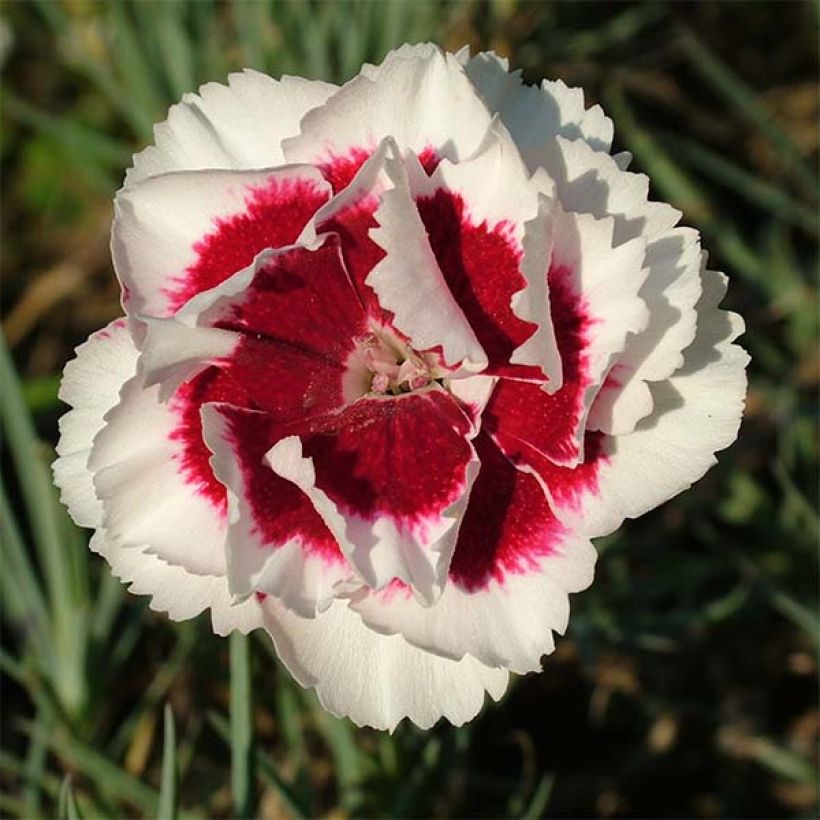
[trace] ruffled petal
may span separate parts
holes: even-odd
[[[330,188],[316,169],[304,165],[257,171],[206,171],[169,173],[128,186],[118,193],[115,203],[115,218],[112,230],[112,251],[115,268],[123,286],[123,303],[128,313],[162,317],[171,315],[194,295],[216,286],[251,263],[262,250],[292,245],[315,212],[329,198]]]
[[[469,372],[481,371],[488,363],[487,357],[464,314],[450,291],[436,260],[414,201],[414,195],[427,185],[428,177],[413,153],[403,160],[396,149],[384,158],[384,171],[391,185],[382,192],[373,218],[378,226],[370,231],[370,238],[385,252],[385,256],[367,275],[364,283],[376,293],[380,307],[392,314],[392,325],[408,338],[411,347],[418,351],[440,349],[445,364],[455,367],[463,366]]]
[[[276,596],[290,609],[308,617],[325,608],[354,575],[331,532],[308,498],[295,486],[275,473],[266,462],[265,455],[277,437],[271,415],[218,404],[207,404],[201,409],[204,438],[213,455],[212,466],[215,474],[227,489],[227,570],[230,592],[241,600],[257,592]]]
[[[644,265],[648,273],[639,294],[649,307],[649,323],[643,332],[631,336],[614,363],[590,413],[588,427],[617,435],[630,432],[638,421],[652,411],[651,394],[646,382],[667,379],[682,363],[682,352],[694,339],[696,320],[695,304],[700,294],[700,245],[697,231],[685,228],[676,228],[681,213],[668,205],[648,201],[649,181],[645,175],[626,173],[608,155],[594,151],[582,140],[569,141],[560,138],[544,144],[540,160],[555,180],[559,198],[564,208],[574,212],[591,214],[599,219],[611,216],[614,221],[613,242],[617,244],[642,236],[647,244]]]
[[[103,427],[105,414],[116,404],[123,384],[135,374],[138,354],[129,333],[126,319],[120,318],[93,334],[76,349],[76,356],[66,365],[58,394],[60,399],[73,408],[59,420],[60,437],[56,449],[58,456],[53,465],[54,479],[61,492],[61,502],[66,505],[73,520],[80,526],[92,528],[101,524],[102,507],[94,489],[93,476],[88,467],[88,460],[94,438]]]
[[[529,162],[528,149],[558,135],[572,139],[581,138],[597,151],[609,152],[613,134],[613,124],[598,105],[586,109],[582,89],[568,87],[561,81],[543,81],[540,87],[522,84],[520,69],[510,73],[508,61],[490,52],[482,52],[469,59],[468,52],[462,55],[466,73],[491,111],[499,116],[528,161],[531,169],[538,167],[537,162]]]
[[[498,701],[506,690],[509,677],[507,670],[490,668],[469,657],[456,661],[436,656],[412,646],[399,636],[385,636],[368,629],[344,601],[337,601],[325,612],[313,619],[303,619],[287,611],[279,602],[269,598],[263,602],[265,625],[280,657],[296,680],[304,687],[314,688],[323,707],[338,717],[348,717],[358,725],[391,731],[406,717],[421,729],[429,729],[443,716],[456,727],[474,718],[482,708],[486,692]]]
[[[387,587],[395,577],[407,583],[420,598],[430,604],[441,592],[455,544],[459,525],[479,465],[469,439],[475,434],[473,426],[454,400],[442,390],[432,388],[391,398],[364,398],[337,414],[295,427],[303,446],[300,456],[311,460],[315,472],[314,487],[322,496],[301,485],[321,507],[327,498],[335,507],[336,516],[325,519],[353,565],[368,585],[377,589]],[[273,469],[284,472],[277,462],[276,448],[270,454]]]
[[[743,331],[743,321],[735,314],[716,308],[725,293],[726,279],[722,274],[704,270],[701,276],[703,292],[698,304],[698,331],[694,342],[684,353],[684,364],[668,381],[652,383],[654,410],[628,435],[613,437],[592,434],[588,441],[587,463],[571,471],[518,454],[534,468],[544,483],[557,514],[571,526],[593,537],[610,533],[627,518],[637,517],[670,499],[703,476],[716,462],[714,453],[729,446],[736,438],[744,403],[748,354],[733,342]]]
[[[108,537],[101,525],[104,512],[102,502],[97,498],[88,461],[94,438],[104,425],[106,413],[117,404],[121,386],[133,376],[137,366],[138,352],[134,346],[125,319],[117,319],[78,348],[76,358],[67,364],[59,396],[73,408],[60,420],[61,437],[57,447],[59,456],[54,465],[55,480],[62,491],[61,497],[75,521],[81,526],[97,528],[89,544],[92,550],[106,559],[115,575],[128,585],[131,593],[151,596],[150,608],[166,613],[174,620],[190,619],[209,607],[215,632],[224,636],[234,629],[247,632],[261,625],[261,614],[255,599],[240,605],[232,605],[225,576],[194,575],[181,566],[169,564],[143,548],[122,545],[117,539]]]
[[[434,606],[424,607],[399,583],[377,593],[363,590],[353,597],[352,606],[369,626],[381,632],[401,634],[407,641],[421,648],[456,660],[468,654],[490,666],[501,666],[518,673],[540,670],[542,656],[554,649],[553,632],[564,633],[569,615],[568,594],[586,588],[592,581],[596,553],[589,540],[564,527],[552,514],[539,481],[512,466],[486,436],[480,435],[475,442],[482,464],[462,523],[447,585]]]
[[[170,564],[145,549],[122,547],[107,537],[104,529],[98,529],[91,540],[89,547],[108,562],[114,575],[127,585],[131,594],[151,596],[149,607],[154,611],[167,613],[173,621],[189,620],[209,608],[213,628],[216,634],[224,636],[237,629],[244,634],[262,626],[262,612],[257,599],[253,597],[237,604],[230,594],[226,577],[191,574],[184,567]]]
[[[362,73],[345,85],[322,106],[303,117],[300,135],[284,141],[283,147],[288,162],[305,162],[321,167],[337,191],[344,187],[385,137],[392,136],[401,149],[458,161],[470,155],[480,143],[491,121],[490,114],[454,56],[434,47],[424,47],[420,49],[391,52],[378,68],[378,82]]]
[[[549,383],[549,389],[560,384],[560,363],[548,306],[547,277],[551,247],[551,181],[543,174],[530,177],[505,129],[495,124],[474,156],[456,164],[443,160],[425,183],[415,193],[417,207],[441,272],[453,296],[470,323],[489,360],[485,373]]]
[[[144,375],[139,372],[123,386],[117,405],[106,414],[104,428],[95,438],[89,461],[97,496],[103,503],[102,523],[108,538],[121,547],[144,548],[171,564],[182,566],[192,573],[204,575],[224,575],[226,571],[224,552],[226,529],[224,490],[201,460],[201,438],[196,430],[192,431],[183,404],[161,401],[159,385],[146,387]]]
[[[155,144],[134,156],[133,166],[126,174],[126,187],[146,178],[174,171],[225,169],[241,170],[273,167],[286,163],[281,148],[282,139],[298,134],[300,121],[307,111],[324,103],[337,89],[335,85],[288,76],[278,80],[250,69],[229,75],[227,86],[214,82],[203,85],[197,94],[185,94],[181,103],[171,107],[167,120],[154,127]]]
[[[572,214],[556,205],[553,251],[549,274],[551,308],[562,362],[562,386],[556,393],[548,394],[537,385],[501,379],[483,416],[484,424],[505,452],[513,452],[523,441],[557,464],[573,466],[583,460],[583,438],[589,410],[615,358],[624,348],[630,334],[642,331],[648,323],[648,311],[639,293],[647,274],[643,267],[644,245],[642,238],[633,238],[614,247],[612,218],[597,220],[587,214]]]

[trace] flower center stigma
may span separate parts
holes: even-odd
[[[417,353],[392,334],[382,331],[374,331],[357,338],[356,342],[360,356],[369,374],[370,383],[369,392],[378,395],[397,395],[418,390],[441,378],[438,365],[438,358],[435,354],[425,353]]]

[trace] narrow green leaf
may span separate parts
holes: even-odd
[[[555,777],[552,773],[545,773],[541,778],[534,792],[529,804],[520,816],[522,820],[536,820],[542,816],[548,805],[554,787]]]
[[[255,757],[257,775],[271,787],[278,791],[283,803],[289,808],[294,818],[311,817],[316,815],[306,807],[305,807],[299,797],[277,772],[271,760],[265,755],[257,753]],[[210,710],[207,715],[208,722],[223,741],[230,746],[231,742],[231,730],[230,723],[221,715]]]
[[[162,771],[158,813],[159,820],[174,820],[177,815],[177,781],[178,773],[177,769],[175,729],[172,709],[170,704],[166,704],[164,711],[164,737]]]
[[[100,791],[132,804],[148,815],[156,816],[159,800],[157,793],[123,770],[113,762],[104,754],[63,732],[52,732],[45,740],[54,753],[88,777]],[[27,730],[31,735],[36,731],[36,727],[29,726]]]
[[[249,643],[248,637],[235,630],[230,637],[230,674],[231,684],[230,705],[232,770],[231,775],[231,782],[235,816],[242,818],[254,816],[254,760],[252,714],[252,696]]]
[[[6,616],[13,623],[26,624],[25,636],[37,653],[40,664],[45,667],[54,660],[50,644],[49,618],[44,594],[31,563],[28,552],[2,482],[0,480],[0,556],[4,570],[0,575],[1,603]]]
[[[693,65],[716,92],[760,131],[775,149],[774,155],[785,169],[791,172],[796,182],[816,199],[816,174],[790,136],[780,127],[775,118],[752,89],[709,50],[693,31],[682,27],[680,41],[685,52]]]
[[[760,737],[755,738],[751,746],[751,752],[753,757],[759,764],[775,774],[798,783],[809,784],[817,784],[817,770],[809,760],[784,746],[778,744],[768,738]]]
[[[51,608],[50,622],[53,635],[54,663],[42,671],[49,675],[65,709],[76,715],[85,704],[87,692],[84,672],[86,637],[84,610],[87,604],[76,570],[76,545],[69,542],[65,523],[66,514],[57,501],[47,460],[46,449],[37,438],[4,337],[0,333],[0,423],[10,449],[43,574]]]
[[[717,182],[773,215],[787,219],[810,233],[816,234],[820,228],[816,213],[812,210],[796,202],[781,188],[760,178],[713,151],[693,141],[665,131],[662,135],[663,142],[672,148],[675,154]]]
[[[82,820],[82,816],[77,805],[71,785],[71,775],[66,775],[63,781],[59,797],[58,816],[59,820]]]
[[[148,14],[147,4],[140,3],[130,4],[120,0],[111,0],[105,5],[108,13],[107,30],[113,41],[112,53],[115,59],[115,64],[120,80],[126,91],[128,101],[133,109],[134,124],[140,138],[147,141],[151,138],[153,124],[165,109],[165,100],[157,87],[151,62],[144,53],[143,45],[148,45],[151,40],[142,40],[129,12],[137,14]]]
[[[162,59],[165,80],[172,98],[178,100],[186,93],[193,91],[196,84],[193,55],[196,44],[191,38],[185,28],[183,18],[186,5],[172,2],[164,2],[156,5],[154,9],[155,17],[153,29]]]
[[[336,718],[323,709],[313,693],[305,693],[305,698],[312,708],[314,719],[328,746],[334,761],[334,767],[339,795],[339,802],[342,808],[354,814],[358,812],[362,794],[361,789],[367,764],[365,755],[356,742],[355,732],[350,722],[342,718]]]

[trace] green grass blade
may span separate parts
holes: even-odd
[[[99,791],[108,794],[117,799],[134,805],[144,814],[152,817],[156,816],[159,802],[158,793],[120,768],[105,755],[64,732],[53,732],[46,739],[49,746],[56,755],[75,768],[91,780]],[[30,726],[29,732],[33,734],[36,729]]]
[[[797,203],[782,189],[741,168],[729,160],[689,139],[683,138],[665,131],[662,136],[663,142],[671,148],[675,154],[714,180],[760,208],[785,219],[815,235],[820,229],[816,213],[811,209]]]
[[[305,807],[299,797],[280,775],[271,760],[264,755],[256,753],[255,758],[257,775],[269,786],[278,792],[283,803],[287,806],[294,818],[311,817],[316,815]],[[211,711],[207,716],[208,722],[217,734],[227,745],[231,745],[231,730],[229,721],[221,715]]]
[[[543,816],[544,812],[548,805],[554,786],[555,778],[552,773],[545,773],[541,778],[538,783],[529,804],[520,816],[522,820],[535,820]]]
[[[121,723],[109,748],[117,755],[123,754],[139,721],[145,713],[153,709],[164,698],[183,666],[194,646],[196,635],[196,625],[190,621],[177,625],[177,642],[173,651],[163,664],[138,703]],[[130,629],[136,631],[132,634],[134,641],[139,636],[140,620],[137,616],[131,623]],[[115,653],[118,663],[123,663],[128,653]]]
[[[2,593],[2,606],[6,616],[13,623],[26,625],[25,635],[37,653],[41,665],[46,666],[53,660],[50,649],[49,618],[46,603],[41,586],[33,568],[14,513],[9,502],[3,483],[0,480],[0,557],[4,569],[0,576],[0,589]]]
[[[65,513],[58,503],[47,464],[46,450],[37,438],[4,337],[0,333],[0,421],[11,453],[43,575],[50,605],[54,663],[43,671],[51,676],[54,689],[59,693],[62,704],[70,713],[78,714],[86,702],[87,690],[85,677],[86,629],[84,610],[88,603],[84,595],[84,583],[78,576],[77,545],[69,540]]]
[[[232,760],[231,783],[235,816],[242,818],[254,816],[254,762],[252,712],[252,696],[249,642],[247,636],[235,631],[230,635],[230,672],[231,686],[230,699],[231,755]]]
[[[105,5],[108,13],[107,30],[112,39],[113,45],[112,52],[115,57],[115,64],[133,111],[133,123],[138,135],[142,140],[147,141],[151,139],[153,124],[165,109],[165,101],[157,86],[151,61],[146,56],[140,43],[140,36],[129,12],[148,13],[140,2],[132,6],[120,0],[111,0]]]
[[[756,93],[708,49],[692,30],[683,27],[681,37],[681,44],[692,64],[708,83],[730,105],[758,129],[775,150],[775,156],[784,168],[791,172],[796,182],[816,200],[816,175],[799,148],[785,131],[781,129],[773,115],[760,100]]]
[[[58,816],[59,820],[82,820],[82,816],[77,805],[71,786],[71,775],[66,775],[63,781],[59,797]]]
[[[321,707],[313,692],[304,694],[305,699],[310,705],[315,721],[329,748],[333,759],[340,804],[343,809],[353,814],[358,812],[363,795],[361,788],[367,766],[366,756],[356,741],[355,731],[349,721],[332,716]]]
[[[269,28],[270,18],[270,12],[269,5],[261,0],[254,2],[244,2],[240,1],[231,3],[231,10],[235,24],[242,56],[243,67],[264,71],[267,63],[265,51],[266,34]]]
[[[164,2],[155,7],[155,18],[153,30],[162,60],[166,82],[172,99],[179,100],[186,93],[194,91],[196,83],[193,54],[196,44],[190,37],[184,26],[183,15],[187,7],[181,3]]]
[[[158,820],[174,820],[177,815],[177,776],[176,743],[173,713],[170,704],[166,704],[164,711],[164,737],[161,784],[159,799]]]

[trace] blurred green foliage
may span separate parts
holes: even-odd
[[[0,53],[4,69],[2,104],[4,327],[17,367],[3,344],[0,367],[3,474],[0,515],[3,696],[0,811],[6,816],[381,816],[805,816],[817,810],[818,491],[816,402],[820,362],[817,343],[817,3],[579,3],[261,0],[257,2],[66,0],[2,5]],[[732,280],[727,303],[748,320],[744,343],[753,355],[747,416],[738,442],[694,489],[599,544],[602,555],[595,586],[576,598],[570,631],[542,674],[519,681],[505,701],[462,730],[442,725],[425,734],[405,725],[387,737],[330,717],[278,667],[268,640],[216,639],[205,622],[172,624],[123,592],[57,503],[48,468],[56,435],[58,372],[75,344],[120,311],[105,244],[111,200],[135,149],[151,140],[151,127],[183,93],[244,66],[341,82],[400,42],[426,39],[498,49],[532,81],[554,76],[585,87],[615,120],[618,146],[635,154],[634,168],[650,174],[655,195],[678,206]]]

